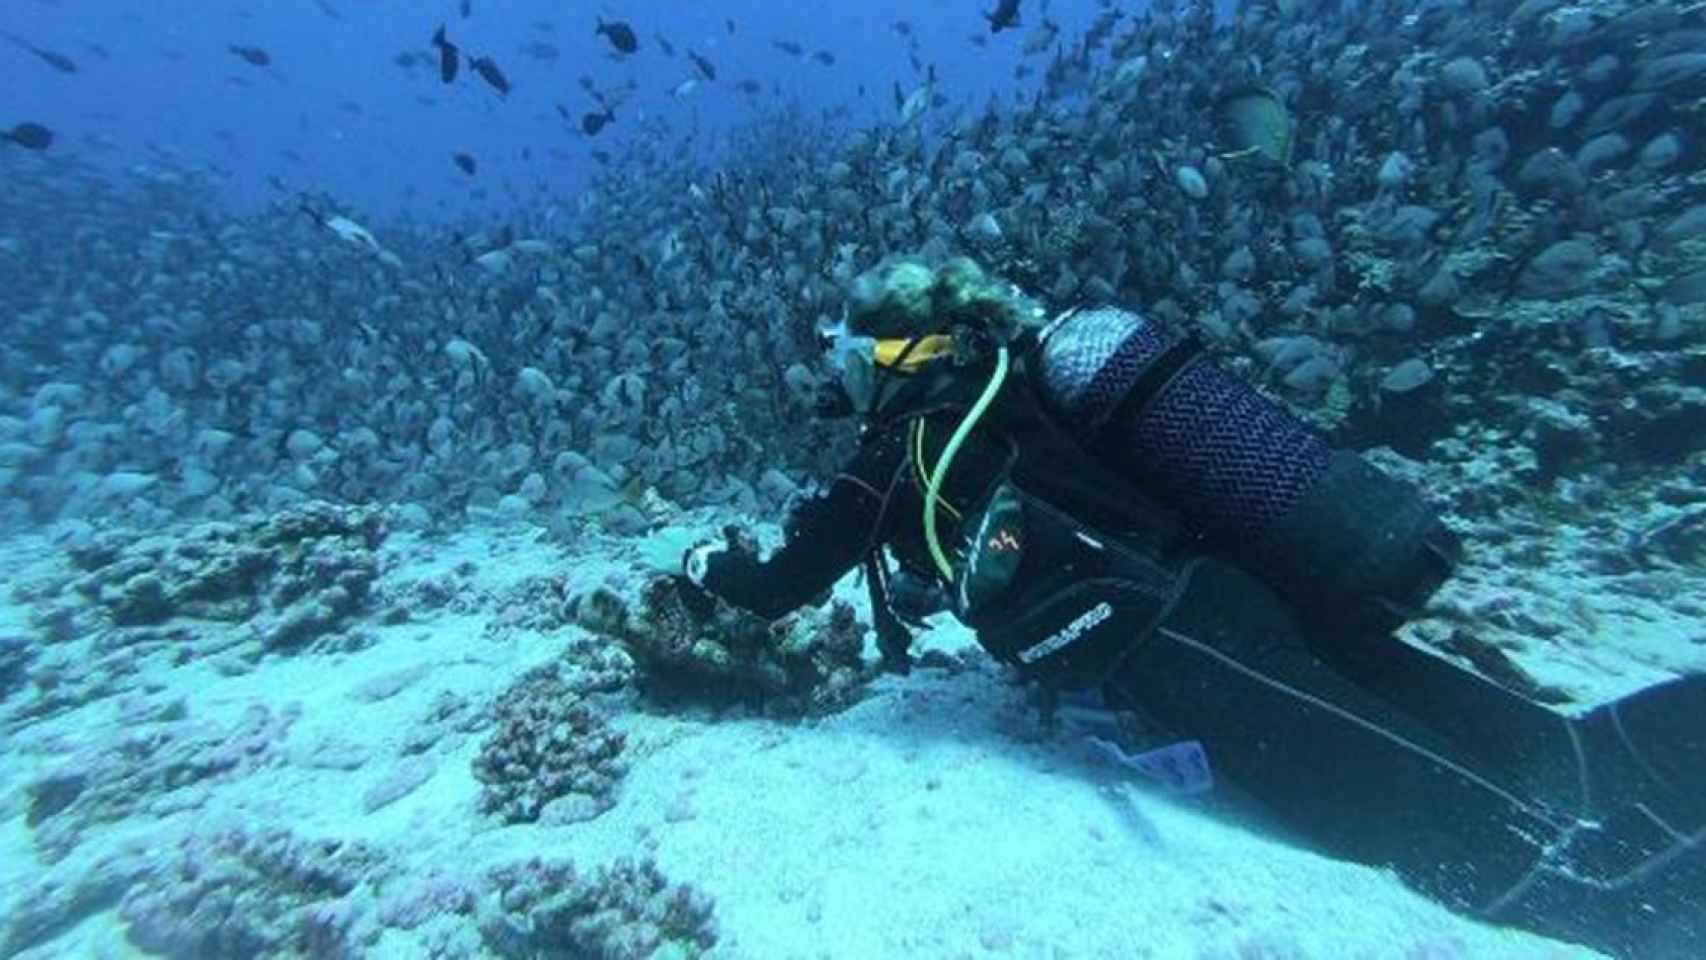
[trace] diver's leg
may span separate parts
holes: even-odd
[[[1117,669],[1113,686],[1162,722],[1203,743],[1215,772],[1232,780],[1307,839],[1331,854],[1395,868],[1412,885],[1461,909],[1616,951],[1650,940],[1663,918],[1628,910],[1638,887],[1652,885],[1673,909],[1685,909],[1698,895],[1698,847],[1690,846],[1686,823],[1673,835],[1629,805],[1619,809],[1616,834],[1580,828],[1597,774],[1585,774],[1577,757],[1600,752],[1608,719],[1581,730],[1504,704],[1531,727],[1507,750],[1474,751],[1346,678],[1308,647],[1289,609],[1261,584],[1234,568],[1209,560],[1195,567],[1189,587],[1153,635],[1133,648]],[[1593,844],[1604,837],[1635,836],[1644,829],[1635,864],[1653,863],[1620,890],[1569,880],[1567,860],[1604,861],[1617,844]],[[1508,759],[1531,758],[1555,768],[1536,780],[1555,786],[1546,806],[1531,800],[1525,771],[1486,760],[1500,753]],[[1681,723],[1681,708],[1622,711],[1624,719],[1655,737]],[[1692,741],[1665,740],[1666,757],[1686,755]],[[1458,701],[1473,705],[1487,692],[1475,690]],[[1484,720],[1491,728],[1505,717],[1495,710]],[[1484,682],[1464,672],[1465,682]]]

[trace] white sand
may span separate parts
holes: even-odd
[[[230,723],[253,703],[302,705],[285,753],[298,760],[326,736],[373,752],[368,764],[350,773],[283,763],[208,792],[204,807],[156,821],[141,817],[91,833],[77,855],[54,871],[80,870],[127,837],[156,837],[227,821],[374,842],[412,871],[472,871],[526,856],[570,856],[588,866],[649,849],[672,880],[693,882],[713,895],[723,937],[713,956],[735,958],[1393,958],[1399,960],[1585,957],[1588,951],[1470,922],[1407,890],[1388,872],[1328,860],[1259,835],[1197,802],[1170,799],[1089,760],[1080,739],[1037,742],[1035,717],[991,667],[953,675],[930,670],[877,682],[868,698],[844,713],[802,725],[741,717],[621,715],[633,762],[615,808],[588,824],[504,827],[476,812],[478,735],[433,749],[438,771],[423,787],[369,816],[362,812],[361,794],[390,768],[398,742],[441,690],[452,690],[479,708],[523,670],[556,654],[568,635],[517,634],[505,642],[481,636],[487,609],[379,629],[379,645],[353,655],[275,657],[249,675],[224,677],[200,662],[146,676],[156,700],[186,699],[193,718]],[[22,730],[4,742],[0,791],[0,913],[43,872],[23,821],[23,786],[35,771],[51,769],[66,747],[109,740],[118,731],[115,701],[104,700]],[[567,558],[528,536],[467,534],[433,546],[397,536],[385,549],[398,560],[387,580],[417,579],[467,560],[479,565],[473,585],[493,592],[528,575],[570,569],[585,583],[603,575],[598,557]],[[130,957],[118,919],[107,910],[28,954],[32,957]],[[388,700],[363,704],[349,693],[374,677],[416,664],[431,665],[424,678]],[[56,553],[36,543],[10,545],[10,570],[28,570]],[[392,930],[373,956],[420,957],[416,935]],[[965,630],[944,625],[923,638],[924,645],[954,650],[973,644]],[[0,630],[23,630],[21,609],[0,605]],[[848,581],[838,591],[863,609],[863,592]]]

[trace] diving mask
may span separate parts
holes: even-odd
[[[826,359],[832,369],[836,371],[855,411],[870,414],[880,403],[879,393],[885,379],[894,374],[909,375],[917,372],[935,359],[954,356],[954,339],[951,335],[939,334],[916,337],[880,339],[848,334],[843,324],[833,329],[823,331],[821,335],[827,344]]]

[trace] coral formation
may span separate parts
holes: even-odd
[[[745,703],[785,717],[838,711],[859,698],[876,669],[862,658],[865,628],[848,605],[837,600],[826,611],[810,607],[772,623],[718,601],[679,578],[663,577],[644,584],[631,602],[609,587],[600,587],[574,599],[574,610],[584,628],[619,641],[633,655],[642,689],[654,695],[705,700],[714,703]]]
[[[173,957],[305,956],[334,960],[361,957],[377,930],[363,922],[375,889],[384,878],[383,855],[364,844],[329,840],[307,840],[283,830],[252,832],[235,829],[184,838],[138,877],[120,901],[119,912],[128,925],[128,938],[142,950]]]
[[[386,534],[381,514],[374,510],[308,502],[264,518],[202,524],[180,534],[102,534],[71,548],[69,556],[83,575],[70,587],[107,611],[114,628],[153,627],[179,618],[249,624],[265,649],[286,652],[313,645],[341,631],[366,605],[370,588],[380,571],[376,550]]]
[[[493,727],[473,764],[474,775],[485,785],[481,792],[480,809],[513,824],[546,818],[557,823],[593,819],[614,804],[616,787],[627,769],[621,756],[626,735],[611,728],[592,695],[616,688],[625,678],[607,671],[582,669],[561,658],[527,670],[498,697],[491,710]]]
[[[621,858],[589,875],[578,873],[571,861],[548,861],[536,858],[494,869],[489,876],[502,912],[484,919],[480,926],[487,945],[502,957],[520,959],[548,955],[583,957],[589,960],[642,960],[653,957],[693,958],[710,949],[718,940],[711,899],[689,885],[672,885],[651,859]]]
[[[105,739],[89,744],[26,785],[29,802],[26,819],[33,829],[38,856],[52,863],[75,849],[90,829],[138,813],[164,814],[175,809],[193,808],[206,798],[194,789],[210,783],[227,783],[283,762],[282,748],[301,711],[297,706],[276,712],[261,704],[252,705],[236,723],[228,727],[187,719],[188,709],[180,702],[152,717],[153,722],[137,722]]]

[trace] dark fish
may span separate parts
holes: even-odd
[[[51,130],[38,123],[30,122],[23,122],[0,134],[1,138],[28,149],[38,151],[47,149],[54,142],[54,135]]]
[[[671,57],[675,56],[676,51],[673,45],[665,37],[660,34],[654,34],[654,38],[665,55]]]
[[[630,54],[635,52],[638,46],[637,36],[626,21],[614,21],[606,22],[599,17],[595,31],[595,35],[604,35],[616,50],[623,54]]]
[[[913,28],[911,23],[906,20],[897,20],[890,26],[897,34],[904,37],[912,34]]]
[[[607,151],[599,150],[594,150],[590,152],[593,159],[603,165],[608,165],[611,160],[611,156]]]
[[[471,0],[460,0],[459,9],[461,17],[465,19],[470,17],[472,12],[472,5]]]
[[[791,56],[798,57],[803,54],[803,47],[798,43],[790,40],[776,39],[771,42],[775,48]]]
[[[596,136],[604,129],[606,125],[615,120],[614,111],[607,107],[601,112],[588,112],[581,117],[581,128],[587,136]]]
[[[511,88],[506,76],[490,57],[480,57],[470,60],[469,67],[480,75],[485,81],[502,95],[506,95],[510,92]]]
[[[315,0],[317,6],[323,14],[332,19],[337,20],[343,20],[342,14],[326,0]]]
[[[230,45],[228,48],[230,52],[252,65],[264,67],[270,65],[272,61],[270,54],[262,48],[252,46]]]
[[[36,46],[23,38],[13,34],[7,33],[7,38],[21,48],[33,54],[55,69],[68,74],[78,72],[77,64],[69,57],[63,54]]]
[[[464,152],[458,152],[453,155],[453,161],[457,167],[470,176],[475,175],[477,168],[477,164],[474,157]]]
[[[990,24],[990,33],[998,33],[1004,29],[1020,26],[1019,13],[1020,0],[998,0],[995,10],[984,15]]]
[[[455,80],[460,66],[460,52],[459,47],[447,40],[444,27],[442,23],[432,36],[432,43],[439,52],[441,82],[448,84]]]
[[[705,77],[708,81],[715,81],[716,77],[716,70],[713,64],[707,59],[690,50],[687,55],[690,59]]]
[[[759,93],[761,89],[761,85],[756,79],[750,78],[745,78],[737,83],[736,87],[738,91],[749,96],[755,95]]]
[[[817,50],[811,56],[812,59],[820,64],[827,66],[834,65],[837,59],[832,52],[825,50]]]
[[[732,36],[736,31],[736,27],[734,19],[726,19],[725,23],[728,33]]]

